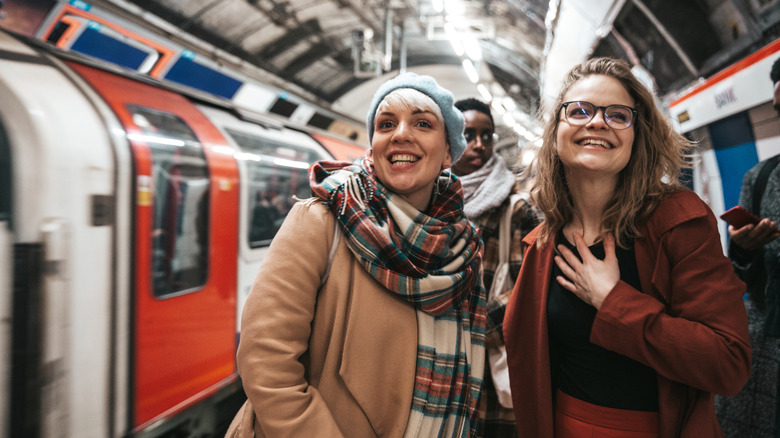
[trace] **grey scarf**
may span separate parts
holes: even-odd
[[[467,175],[460,177],[465,200],[464,212],[467,218],[475,220],[487,211],[500,205],[510,194],[515,184],[515,176],[507,167],[502,157],[494,153],[490,159],[479,169]]]

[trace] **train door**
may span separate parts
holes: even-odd
[[[120,167],[129,168],[127,161],[121,162],[114,152],[115,141],[104,115],[113,116],[102,102],[89,100],[84,93],[83,82],[69,76],[59,61],[38,52],[15,37],[0,31],[0,138],[0,270],[0,288],[11,287],[11,291],[0,290],[3,331],[10,329],[10,354],[3,354],[2,389],[5,421],[0,421],[7,436],[89,436],[114,437],[124,423],[115,421],[116,408],[122,409],[113,397],[123,389],[114,385],[112,360],[115,344],[112,315],[118,290],[115,286],[117,267],[121,262],[116,256],[115,225],[112,206],[119,193],[115,178]],[[11,315],[7,317],[9,298]]]
[[[124,125],[134,160],[133,241],[134,249],[131,328],[130,423],[135,432],[145,431],[190,408],[235,383],[234,340],[236,313],[236,268],[237,216],[239,185],[233,151],[218,131],[191,102],[177,94],[78,64],[72,64],[74,68],[102,94]],[[202,423],[209,423],[209,418],[198,418]],[[214,411],[204,409],[203,416]]]
[[[707,127],[719,168],[722,184],[724,205],[726,209],[730,208],[738,204],[742,180],[745,173],[758,162],[755,137],[753,131],[753,127],[747,112],[742,112],[713,123]]]
[[[236,154],[242,180],[239,224],[238,302],[237,307],[239,318],[263,257],[268,247],[294,201],[294,197],[309,198],[308,167],[316,160],[333,159],[325,149],[306,134],[283,127],[270,121],[252,122],[241,120],[226,112],[213,108],[201,106],[201,110],[222,130],[226,139],[240,152]]]

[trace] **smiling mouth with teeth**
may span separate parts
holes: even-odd
[[[410,164],[415,162],[420,159],[413,155],[405,154],[400,154],[398,155],[393,155],[390,160],[391,164],[396,165],[401,165]]]
[[[587,139],[580,142],[580,145],[586,146],[589,145],[597,146],[601,147],[605,149],[611,149],[611,147],[609,143],[605,141],[592,139]]]

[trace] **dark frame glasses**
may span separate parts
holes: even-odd
[[[487,131],[482,131],[479,137],[483,145],[491,145],[497,142],[498,136],[495,132]],[[467,143],[471,143],[471,142],[476,140],[477,137],[475,133],[476,130],[472,128],[464,128],[464,136]]]
[[[564,117],[567,122],[571,124],[580,126],[585,125],[596,116],[598,110],[601,110],[607,125],[612,128],[618,130],[626,129],[632,126],[637,114],[636,109],[628,106],[618,104],[605,106],[598,106],[586,101],[569,101],[561,104],[561,107],[564,111]]]

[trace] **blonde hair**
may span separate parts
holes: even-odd
[[[443,115],[441,109],[431,97],[415,89],[407,88],[398,88],[387,94],[377,107],[377,109],[373,119],[376,120],[376,116],[382,111],[384,107],[388,105],[397,106],[405,110],[418,110],[429,111],[433,113],[439,123],[445,127]]]
[[[578,81],[591,75],[604,75],[618,80],[634,100],[637,113],[633,123],[634,141],[631,156],[625,168],[620,172],[617,186],[603,213],[600,238],[609,233],[614,233],[618,245],[624,248],[628,247],[630,240],[641,236],[638,226],[654,209],[665,194],[685,188],[678,180],[681,169],[692,167],[690,150],[693,144],[681,134],[675,131],[671,123],[661,112],[657,106],[653,95],[633,74],[629,65],[623,60],[607,58],[594,58],[576,66],[566,75],[561,90],[552,107],[541,111],[551,116],[546,123],[542,138],[543,144],[535,160],[534,169],[536,179],[531,191],[532,199],[546,216],[536,243],[539,247],[546,242],[574,217],[574,208],[565,178],[563,166],[557,152],[557,132],[564,95]]]

